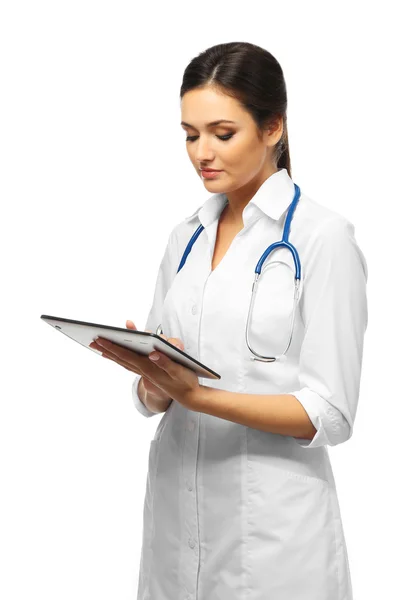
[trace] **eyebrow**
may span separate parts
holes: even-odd
[[[217,125],[221,123],[235,123],[235,121],[225,119],[221,119],[206,124],[208,128],[209,127],[212,127]],[[183,121],[181,121],[181,125],[195,129],[196,128],[192,125]]]

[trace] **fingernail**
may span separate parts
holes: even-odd
[[[154,361],[160,360],[158,359],[160,358],[159,354],[155,353],[151,353],[149,356],[150,359]]]

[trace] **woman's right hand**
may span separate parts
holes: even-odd
[[[171,399],[171,397],[163,392],[164,391],[156,386],[148,379],[144,375],[140,378],[142,379],[144,388],[148,394],[152,396],[152,398],[158,401],[167,401]],[[167,338],[164,334],[159,334],[159,336],[184,351],[184,345],[182,341],[178,338]],[[133,322],[127,319],[126,323],[126,327],[129,329],[137,330]],[[146,332],[153,333],[153,332],[149,330],[145,330]]]

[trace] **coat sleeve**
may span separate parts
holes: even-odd
[[[303,448],[313,448],[326,445],[332,446],[345,442],[351,437],[358,404],[364,339],[368,318],[366,289],[368,270],[365,258],[355,239],[353,224],[340,215],[329,220],[310,244],[305,259],[305,275],[300,303],[301,317],[306,327],[300,353],[299,374],[300,389],[289,393],[294,395],[304,408],[317,431],[312,440],[293,438]]]
[[[144,330],[150,330],[155,333],[157,328],[161,323],[163,303],[179,266],[178,249],[176,238],[176,228],[174,228],[169,237],[159,268],[156,280],[153,301],[148,316]],[[139,398],[137,391],[138,384],[142,376],[137,375],[134,380],[132,386],[132,396],[134,404],[138,411],[147,418],[159,414],[149,411]]]

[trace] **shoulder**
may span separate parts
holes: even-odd
[[[298,230],[303,232],[308,241],[330,237],[346,232],[354,232],[354,225],[347,217],[335,210],[313,199],[309,196],[302,192],[294,217],[296,225]]]
[[[315,252],[320,250],[324,252],[333,253],[356,244],[355,235],[355,226],[346,216],[331,208],[318,202],[302,192],[299,203],[296,209],[292,222],[294,221],[293,234],[293,240],[295,245],[297,244],[307,259],[309,260]]]
[[[314,200],[305,194],[301,194],[300,211],[295,229],[300,239],[305,265],[312,268],[314,264],[319,265],[321,260],[325,265],[335,264],[339,268],[343,268],[350,264],[356,263],[361,266],[367,277],[367,263],[364,255],[356,240],[354,224],[344,215]]]

